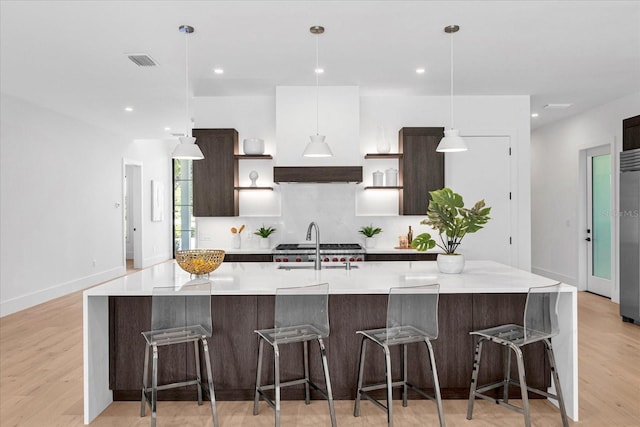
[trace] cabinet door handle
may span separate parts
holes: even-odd
[[[588,236],[585,240],[588,242],[592,241],[591,240],[590,236],[589,238]]]

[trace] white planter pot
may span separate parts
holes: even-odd
[[[450,255],[446,254],[438,254],[437,258],[437,262],[438,268],[441,273],[452,274],[458,274],[462,272],[464,268],[465,260],[464,256],[461,254]]]
[[[259,243],[259,247],[262,249],[270,249],[271,245],[270,244],[270,238],[268,237],[264,238],[260,238]]]
[[[374,237],[366,237],[365,240],[365,248],[374,248],[376,244],[376,238]]]

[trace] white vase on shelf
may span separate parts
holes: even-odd
[[[390,152],[390,144],[386,137],[384,129],[382,126],[378,126],[378,133],[377,137],[376,146],[377,152],[381,154],[385,154]]]
[[[365,248],[374,248],[376,245],[376,238],[374,237],[366,237],[365,240]]]

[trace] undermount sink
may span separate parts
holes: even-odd
[[[314,264],[309,265],[305,264],[279,264],[277,268],[285,270],[291,270],[314,269]],[[346,264],[341,265],[322,265],[320,269],[338,269],[347,270]],[[351,265],[350,268],[355,269],[360,268],[356,265]]]

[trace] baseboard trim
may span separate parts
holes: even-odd
[[[168,260],[172,258],[173,257],[168,254],[163,254],[152,257],[146,258],[143,261],[143,267],[141,268],[146,268],[156,264],[158,264]]]
[[[8,300],[0,302],[0,318],[51,300],[98,284],[121,276],[126,273],[126,269],[123,265],[108,270],[63,283],[58,284]]]
[[[551,271],[537,267],[532,266],[531,271],[535,274],[550,278],[573,286],[577,286],[577,279],[574,277],[567,276]]]

